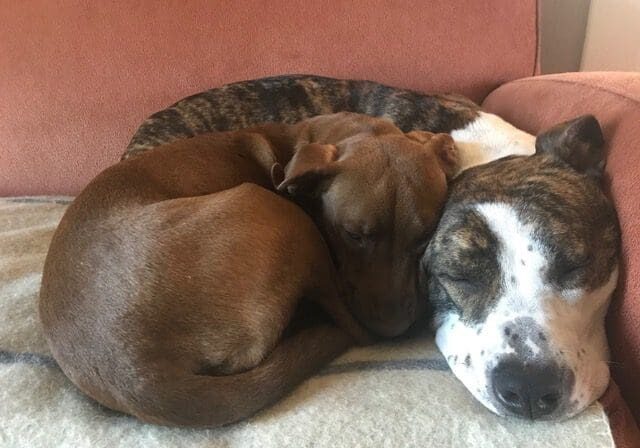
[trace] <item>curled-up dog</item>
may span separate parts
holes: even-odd
[[[518,129],[496,115],[484,111],[470,99],[458,94],[427,94],[364,80],[349,80],[310,75],[282,75],[232,83],[187,97],[147,118],[135,132],[123,156],[124,159],[177,139],[192,137],[206,132],[236,130],[268,122],[295,123],[314,116],[342,112],[360,113],[388,119],[404,132],[421,131],[451,134],[460,150],[459,159],[459,170],[491,161],[503,156],[534,154],[535,137]]]
[[[563,419],[578,413],[603,394],[609,382],[608,351],[604,320],[609,301],[617,281],[620,232],[614,208],[603,192],[600,184],[604,165],[603,138],[597,121],[591,116],[585,116],[562,124],[538,136],[535,155],[527,157],[509,157],[467,170],[453,182],[443,217],[422,261],[423,271],[421,281],[433,307],[437,344],[455,374],[476,398],[495,413],[534,419]]]
[[[237,132],[215,133],[177,141],[110,167],[93,180],[69,207],[54,236],[45,262],[39,306],[44,332],[54,356],[64,373],[84,392],[106,406],[161,425],[217,426],[244,419],[276,400],[355,341],[368,341],[371,333],[388,337],[404,332],[424,309],[424,300],[419,294],[416,268],[446,200],[447,182],[456,170],[456,152],[450,137],[423,132],[403,133],[389,121],[348,113],[313,118],[295,125],[273,124]],[[309,326],[283,337],[301,300],[317,302],[337,324]],[[304,205],[308,213],[274,192],[275,188]]]
[[[619,232],[614,211],[596,184],[603,167],[603,141],[599,125],[593,117],[580,117],[533,137],[459,95],[425,94],[368,81],[336,79],[309,75],[290,75],[242,81],[196,94],[150,116],[135,133],[123,158],[139,154],[166,142],[215,129],[232,129],[265,121],[295,122],[324,112],[351,111],[389,118],[403,131],[421,130],[450,133],[458,150],[460,180],[456,181],[443,221],[423,263],[429,269],[430,293],[424,283],[425,297],[433,300],[439,345],[457,376],[480,401],[499,414],[538,418],[562,418],[576,414],[600,396],[609,378],[603,319],[611,292],[615,286]],[[523,263],[507,260],[520,250],[525,239]],[[481,166],[506,156],[532,156],[539,153],[530,159],[516,158]]]

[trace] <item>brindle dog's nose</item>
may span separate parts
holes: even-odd
[[[560,406],[563,396],[563,391],[565,383],[562,371],[556,363],[548,362],[533,362],[525,366],[525,362],[510,358],[499,362],[492,372],[491,378],[495,395],[502,406],[518,416],[533,419],[539,419],[552,413]]]

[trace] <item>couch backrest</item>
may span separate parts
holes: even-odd
[[[363,78],[423,91],[458,91],[478,101],[503,82],[534,74],[537,54],[537,9],[536,0],[431,0],[388,1],[384,0],[258,0],[211,1],[203,0],[158,2],[126,0],[111,2],[34,0],[27,2],[5,2],[0,10],[0,190],[1,196],[23,194],[77,193],[96,173],[118,160],[134,130],[145,117],[187,95],[233,81],[286,73],[308,73],[347,78]]]

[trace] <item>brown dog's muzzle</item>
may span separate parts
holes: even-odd
[[[404,275],[397,275],[397,281],[384,281],[389,275],[382,275],[375,279],[367,278],[360,281],[352,291],[353,296],[350,305],[351,310],[360,323],[376,334],[383,337],[393,337],[398,336],[405,332],[415,321],[421,308],[418,302],[419,298],[416,286],[416,274],[412,272]]]
[[[391,297],[379,300],[377,304],[371,305],[381,312],[360,321],[368,328],[368,329],[377,334],[384,337],[393,337],[401,335],[412,325],[416,318],[416,301],[415,297],[407,297],[399,299],[395,297]]]

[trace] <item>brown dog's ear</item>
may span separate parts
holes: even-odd
[[[426,131],[419,131],[416,130],[405,133],[405,136],[420,143],[426,143],[430,141],[434,136],[434,133]]]
[[[279,163],[274,163],[271,167],[270,173],[273,187],[277,189],[279,185],[283,182],[285,175],[284,176],[284,171],[282,167]]]
[[[599,123],[593,115],[584,115],[557,125],[540,134],[536,138],[536,154],[550,154],[565,162],[578,172],[597,177],[602,175],[605,163],[604,148],[604,138]]]
[[[277,187],[278,192],[286,192],[291,195],[302,194],[308,194],[315,191],[320,182],[335,174],[335,166],[332,165],[337,159],[337,148],[333,145],[325,145],[312,143],[299,148],[285,168],[284,179]]]
[[[426,131],[413,131],[404,134],[409,138],[425,145],[432,145],[434,151],[440,163],[442,169],[446,176],[447,180],[451,180],[459,170],[459,159],[458,152],[453,139],[449,134],[441,133],[434,134]]]

